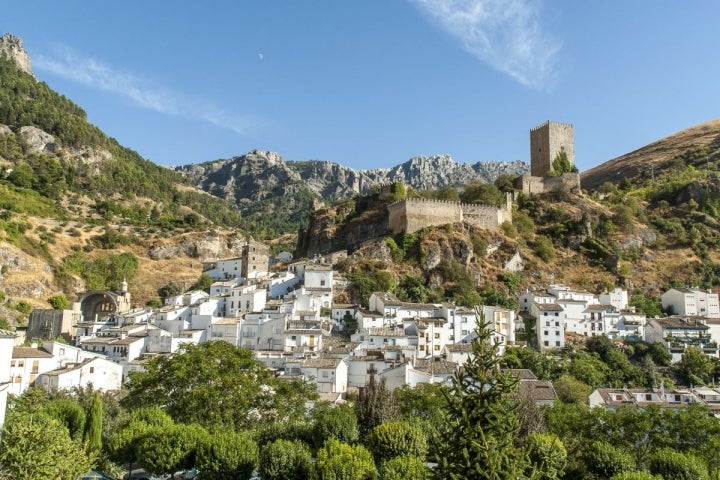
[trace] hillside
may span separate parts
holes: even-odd
[[[716,161],[720,155],[720,119],[715,119],[681,131],[626,154],[610,160],[589,170],[582,172],[581,181],[582,188],[591,191],[598,189],[604,182],[618,183],[624,178],[631,180],[651,179],[652,175],[660,172],[670,166],[674,159],[685,156],[690,152],[695,152],[696,164],[702,167],[703,163],[709,160]]]

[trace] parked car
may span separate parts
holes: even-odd
[[[130,475],[126,474],[124,475],[123,480],[166,480],[170,478],[170,475],[157,475],[150,473],[143,469],[135,469],[130,472]]]

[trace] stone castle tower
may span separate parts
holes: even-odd
[[[573,124],[568,124],[548,121],[530,130],[531,170],[531,176],[546,177],[553,171],[552,163],[559,153],[564,151],[570,164],[575,166],[574,139],[574,133]]]

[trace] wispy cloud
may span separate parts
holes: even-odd
[[[543,31],[539,13],[540,3],[536,0],[408,0],[447,32],[459,39],[466,50],[492,67],[510,76],[523,85],[538,89],[549,88],[555,79],[555,63],[560,46],[559,42]]]
[[[95,59],[80,56],[68,48],[56,49],[52,56],[36,55],[33,61],[33,67],[38,70],[45,71],[68,80],[85,85],[91,88],[119,95],[129,100],[139,107],[172,116],[200,120],[240,134],[246,134],[253,124],[248,117],[237,115],[220,108],[205,100],[177,92],[128,72],[113,68]]]

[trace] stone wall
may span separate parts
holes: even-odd
[[[425,227],[462,222],[489,229],[496,229],[505,221],[512,222],[512,206],[509,194],[505,206],[501,208],[485,205],[421,199],[407,199],[396,202],[388,206],[389,215],[388,226],[393,235],[401,232],[412,233],[418,231]]]
[[[580,174],[576,172],[568,172],[560,176],[548,177],[540,177],[525,175],[517,178],[514,183],[514,188],[522,192],[526,195],[530,196],[547,192],[560,191],[572,192],[577,194],[581,194],[580,185]]]
[[[531,176],[544,177],[550,175],[553,171],[552,162],[560,152],[564,151],[571,165],[575,165],[574,138],[574,132],[573,125],[549,121],[530,130],[530,144]]]

